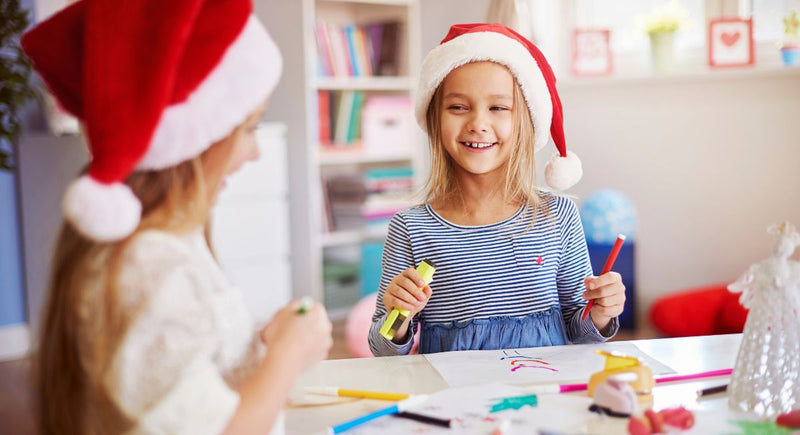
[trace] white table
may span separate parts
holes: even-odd
[[[429,394],[448,388],[447,384],[421,354],[408,356],[334,360],[323,361],[299,379],[290,396],[296,404],[302,401],[304,387],[325,385],[368,390]],[[718,369],[733,368],[741,339],[741,334],[641,340],[629,341],[649,355],[674,369],[679,374],[703,372]],[[389,402],[362,399],[332,398],[329,406],[290,406],[286,413],[286,429],[289,434],[318,433],[326,428],[389,405]],[[654,391],[654,410],[681,404],[691,409],[719,409],[727,407],[727,395],[719,394],[698,400],[696,392],[700,389],[725,383],[729,379],[717,377],[712,379],[678,382],[658,385]]]

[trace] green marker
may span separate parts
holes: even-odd
[[[301,300],[301,304],[297,312],[298,314],[302,315],[306,313],[313,305],[314,301],[310,296],[304,296]]]
[[[389,340],[392,340],[400,327],[410,314],[409,310],[394,308],[388,316],[384,324],[380,330],[380,334]],[[416,270],[420,275],[427,286],[432,280],[436,265],[430,259],[424,259],[418,266]]]

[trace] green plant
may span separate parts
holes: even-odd
[[[688,11],[681,6],[678,2],[673,0],[662,4],[654,9],[647,15],[641,15],[637,17],[637,27],[640,27],[647,35],[652,35],[661,33],[674,32],[688,24]]]
[[[784,46],[792,46],[797,45],[798,41],[800,38],[800,19],[798,16],[797,11],[793,10],[791,13],[783,18],[784,32],[785,37]]]
[[[0,170],[10,170],[14,168],[11,162],[11,152],[4,147],[9,147],[17,141],[22,130],[22,110],[28,101],[35,97],[35,93],[29,82],[31,67],[19,44],[19,38],[29,25],[28,12],[21,10],[19,0],[0,0]]]

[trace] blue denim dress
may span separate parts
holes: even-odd
[[[554,307],[543,311],[533,313],[525,317],[520,318],[504,317],[495,317],[487,319],[476,319],[463,322],[433,323],[420,322],[419,354],[448,351],[465,350],[482,350],[505,349],[560,345],[568,344],[567,334],[560,310]]]

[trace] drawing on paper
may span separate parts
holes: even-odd
[[[524,368],[528,368],[548,370],[554,372],[558,372],[559,370],[546,361],[541,357],[532,357],[521,354],[517,351],[508,352],[510,351],[503,351],[504,356],[499,359],[502,361],[510,358],[510,365],[511,363],[510,371],[515,372],[520,369]]]

